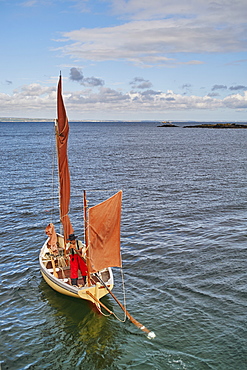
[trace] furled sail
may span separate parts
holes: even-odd
[[[89,245],[88,256],[90,263],[90,272],[96,272],[107,267],[121,267],[122,265],[120,251],[120,231],[121,213],[122,191],[120,191],[105,201],[93,207],[89,208]]]
[[[69,126],[65,108],[62,96],[62,86],[61,75],[60,75],[57,92],[57,114],[56,127],[57,149],[58,165],[59,173],[60,195],[60,217],[63,227],[65,242],[68,238],[69,234],[73,233],[73,228],[71,224],[70,219],[68,214],[69,210],[70,198],[70,176],[68,163],[67,148],[69,132]]]
[[[46,233],[49,238],[49,241],[48,239],[47,244],[48,248],[50,248],[52,252],[57,252],[57,235],[53,223],[49,223],[45,230]]]

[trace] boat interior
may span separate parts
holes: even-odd
[[[58,245],[57,253],[53,253],[49,250],[47,245],[42,256],[42,262],[44,266],[48,271],[50,273],[55,276],[59,279],[68,284],[71,285],[70,272],[70,261],[69,254],[65,255],[64,250],[65,252],[64,245],[64,240],[61,235],[57,234],[57,247]],[[110,274],[108,269],[105,269],[99,272],[100,277],[106,284],[110,278]],[[86,285],[80,271],[78,269],[78,286],[81,287],[86,286]],[[90,278],[91,282],[91,285],[95,285],[96,283],[100,281],[96,275],[91,274]]]

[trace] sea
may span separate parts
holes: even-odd
[[[98,313],[91,303],[62,295],[52,290],[41,277],[38,260],[39,252],[46,238],[44,230],[49,222],[53,222],[59,232],[58,191],[53,122],[1,122],[0,127],[1,173],[0,182],[1,196],[0,229],[1,238],[0,259],[1,290],[0,295],[0,370],[25,370],[29,369],[76,370],[124,369],[137,370],[247,370],[247,129],[230,129],[186,128],[180,122],[177,127],[158,127],[157,122],[71,122],[68,148],[71,179],[71,197],[70,216],[77,236],[83,240],[83,190],[87,191],[89,207],[123,189],[123,204],[121,226],[121,245],[123,269],[113,268],[115,280],[114,293],[122,303],[126,300],[127,310],[136,320],[156,334],[154,339],[148,339],[146,334],[125,318],[124,313],[110,295],[101,301],[114,312],[117,317]]]

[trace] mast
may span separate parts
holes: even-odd
[[[87,276],[88,278],[88,286],[91,286],[90,275],[90,267],[89,252],[88,250],[89,246],[89,242],[88,223],[88,212],[87,205],[86,192],[84,189],[83,194],[83,200],[84,218],[84,234],[86,249],[86,261],[88,272]]]
[[[57,152],[58,162],[59,184],[59,198],[60,216],[60,220],[63,226],[64,241],[66,244],[69,234],[74,233],[70,220],[68,213],[69,212],[70,196],[70,175],[69,170],[67,150],[69,133],[69,125],[63,100],[62,93],[62,78],[60,74],[57,91],[57,109],[56,132],[56,138]]]

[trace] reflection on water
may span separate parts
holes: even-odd
[[[116,344],[118,329],[108,317],[99,314],[94,305],[88,302],[62,295],[52,290],[46,283],[42,281],[39,287],[41,291],[41,297],[43,301],[48,303],[50,307],[47,317],[46,327],[43,332],[45,338],[54,337],[54,334],[58,340],[58,344],[63,350],[68,348],[67,360],[62,362],[63,366],[78,366],[83,363],[83,368],[93,368],[104,369],[108,367],[113,368],[115,360],[120,356],[121,352]],[[112,308],[108,299],[106,297],[104,301],[107,306]],[[49,331],[46,330],[49,325]]]

